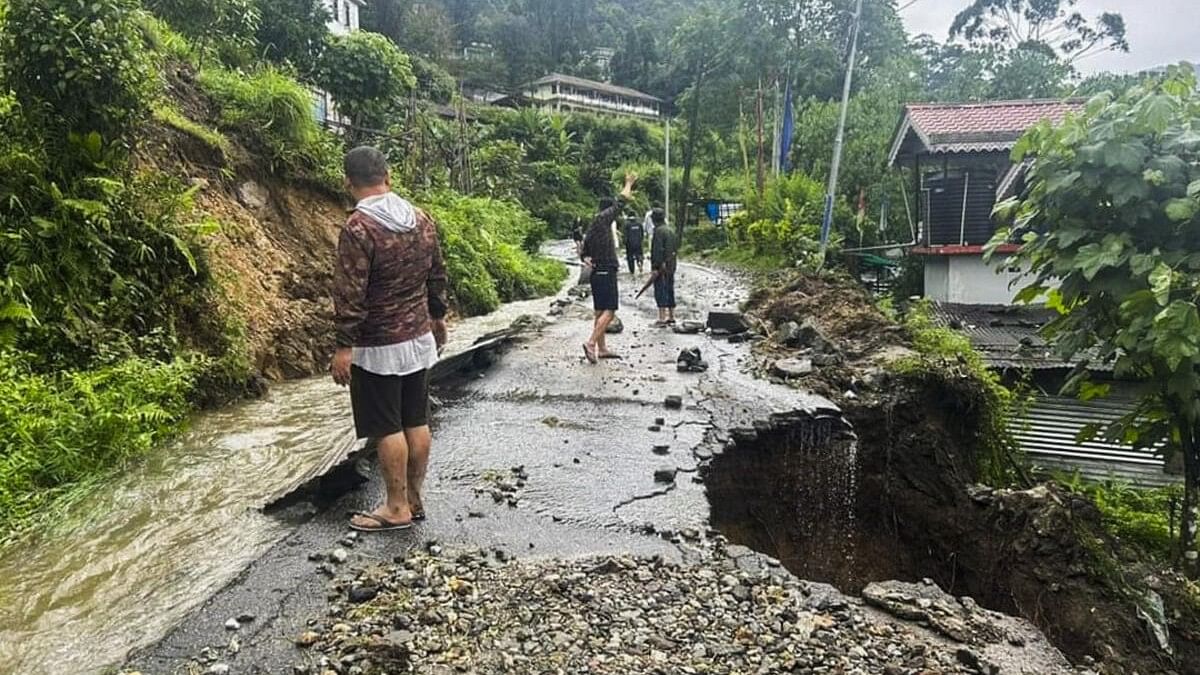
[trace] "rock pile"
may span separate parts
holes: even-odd
[[[827,587],[811,585],[764,567],[755,569],[721,553],[700,565],[680,565],[658,558],[623,557],[498,563],[485,552],[473,551],[450,557],[419,553],[392,565],[369,568],[334,584],[338,600],[325,621],[297,639],[308,659],[296,672],[362,675],[387,672],[568,673],[970,673],[993,672],[974,652],[949,645],[898,622],[881,621],[862,606]],[[369,601],[359,602],[362,588],[372,589]]]

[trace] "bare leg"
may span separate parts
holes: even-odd
[[[409,448],[407,467],[408,501],[411,510],[414,515],[424,513],[423,498],[423,486],[427,471],[432,441],[431,431],[428,425],[404,430],[404,434]]]
[[[603,311],[597,316],[592,337],[592,343],[596,345],[598,353],[603,354],[607,352],[606,343],[606,331],[615,316],[615,312],[611,311]]]
[[[412,515],[408,500],[407,467],[409,455],[408,443],[403,433],[397,433],[381,438],[378,443],[378,456],[387,491],[386,503],[374,510],[373,514],[393,523],[407,523],[411,521]],[[378,527],[379,523],[356,515],[352,522],[358,526],[367,528]]]

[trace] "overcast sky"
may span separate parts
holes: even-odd
[[[1200,63],[1200,0],[1080,0],[1077,7],[1085,16],[1092,17],[1106,11],[1117,12],[1123,15],[1126,22],[1130,53],[1106,52],[1086,58],[1076,65],[1085,73],[1101,71],[1134,72],[1183,60]],[[941,41],[946,40],[949,27],[956,13],[970,4],[970,0],[916,0],[901,12],[910,34],[928,33]],[[898,0],[901,8],[911,0]]]

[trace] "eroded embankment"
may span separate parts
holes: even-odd
[[[895,342],[856,332],[842,333],[843,327],[883,320],[870,307],[845,308],[862,294],[824,282],[806,281],[785,286],[784,296],[804,293],[803,299],[759,296],[773,339],[758,351],[767,365],[791,351],[801,358],[826,363],[797,384],[830,392],[843,407],[845,422],[799,415],[738,434],[704,473],[715,527],[734,541],[778,558],[799,577],[833,583],[849,593],[860,593],[870,581],[931,579],[954,596],[968,596],[987,608],[1029,618],[1062,651],[1079,664],[1097,663],[1103,672],[1197,672],[1196,622],[1184,597],[1188,586],[1170,573],[1147,577],[1106,533],[1094,504],[1051,483],[1025,490],[988,488],[977,484],[981,462],[980,415],[970,373],[953,363],[902,377],[880,369],[872,354],[896,350]],[[1160,644],[1144,614],[1154,615],[1152,589],[1165,598],[1171,645]],[[805,344],[778,344],[794,339],[784,320],[807,321]],[[825,301],[841,306],[837,312],[819,312]],[[785,313],[801,306],[805,315]]]

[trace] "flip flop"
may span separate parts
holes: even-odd
[[[411,521],[407,523],[398,523],[387,520],[374,514],[363,512],[352,512],[351,516],[359,516],[374,521],[380,525],[377,527],[366,527],[357,525],[352,522],[350,524],[350,529],[362,532],[376,532],[399,531],[410,529],[414,526]]]
[[[595,349],[586,343],[583,346],[585,356],[589,363],[594,364],[598,364],[598,358],[595,352]]]
[[[427,514],[423,511],[418,512],[413,512],[412,518],[413,522],[418,522],[427,520]]]
[[[618,354],[609,352],[609,353],[602,354],[598,356],[599,359],[622,360],[622,356]]]

